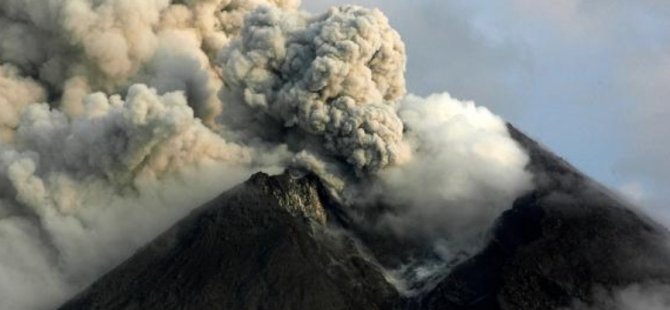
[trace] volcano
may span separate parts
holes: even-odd
[[[391,20],[379,9],[344,3],[313,14],[297,0],[171,0],[149,1],[88,0],[6,1],[0,2],[0,309],[292,309],[649,309],[655,306],[619,306],[633,300],[648,300],[670,309],[670,257],[668,231],[627,202],[547,150],[487,108],[505,102],[530,103],[541,96],[555,109],[565,100],[554,91],[597,94],[599,90],[546,78],[547,86],[528,81],[543,75],[515,75],[526,69],[526,52],[518,54],[496,36],[479,36],[480,22],[470,23],[471,14],[425,11],[438,18],[457,21],[440,26],[428,22],[418,35],[430,44],[406,43],[394,24],[424,9],[409,5],[400,20]],[[625,60],[614,70],[576,71],[560,77],[584,76],[598,79],[597,84],[619,86],[618,74],[599,80],[602,74],[629,71]],[[428,68],[409,61],[407,51],[430,50]],[[527,54],[555,65],[553,55],[540,52]],[[500,73],[484,77],[471,63]],[[668,168],[655,152],[659,170]],[[531,123],[553,117],[539,114]],[[534,114],[550,110],[528,107]],[[471,59],[463,63],[453,52]],[[479,45],[494,49],[481,54]],[[497,65],[509,60],[520,66]],[[440,80],[443,73],[458,80]],[[593,159],[612,160],[623,154]],[[426,91],[442,85],[450,89]],[[515,93],[533,96],[509,98]]]
[[[200,207],[64,305],[59,309],[558,309],[571,306],[576,302],[597,307],[596,292],[609,291],[639,283],[670,283],[670,253],[666,247],[668,232],[631,206],[513,127],[508,125],[509,134],[531,155],[527,169],[533,173],[535,188],[515,201],[490,228],[488,240],[477,252],[437,273],[411,293],[399,288],[396,278],[388,272],[402,262],[409,252],[418,253],[413,245],[368,231],[341,205],[331,197],[319,178],[312,174],[290,171],[273,176],[258,172],[247,181]]]

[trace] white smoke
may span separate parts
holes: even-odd
[[[298,10],[299,1],[263,0],[52,0],[44,2],[11,0],[0,2],[0,273],[0,309],[51,309],[115,265],[189,211],[260,170],[276,173],[289,166],[300,166],[319,175],[336,195],[346,198],[346,193],[372,188],[365,198],[380,200],[399,209],[382,217],[395,233],[433,240],[466,240],[460,235],[475,235],[485,231],[492,220],[529,186],[530,176],[523,170],[529,158],[507,134],[505,123],[485,109],[441,95],[424,98],[405,95],[405,50],[401,39],[380,11],[351,6],[335,8],[315,17]]]
[[[439,94],[424,98],[409,96],[401,104],[399,115],[408,128],[404,138],[411,144],[414,156],[411,162],[386,169],[379,174],[381,186],[379,196],[388,204],[402,208],[388,215],[388,224],[400,235],[422,235],[447,241],[460,242],[485,232],[501,212],[511,207],[514,200],[522,193],[531,189],[532,185],[531,175],[523,169],[529,163],[529,158],[517,143],[509,137],[505,122],[483,107],[478,107],[472,102],[459,101],[446,94]]]

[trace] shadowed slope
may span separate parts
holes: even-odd
[[[325,232],[327,216],[319,192],[320,185],[314,176],[295,178],[287,174],[271,177],[264,174],[257,174],[244,184],[222,195],[193,213],[101,279],[73,300],[64,305],[62,309],[311,309],[386,309],[398,302],[399,297],[392,286],[387,283],[379,269],[360,255],[350,239]]]
[[[645,217],[632,211],[629,206],[602,187],[582,175],[561,159],[550,153],[522,133],[510,126],[510,133],[529,152],[531,159],[529,166],[535,177],[536,189],[515,202],[514,207],[502,215],[492,233],[493,239],[482,252],[455,268],[451,274],[416,304],[419,309],[554,309],[568,306],[577,299],[590,303],[594,296],[594,288],[614,289],[637,283],[657,282],[670,283],[670,253],[667,248],[668,232]]]

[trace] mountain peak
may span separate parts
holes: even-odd
[[[319,178],[312,174],[291,170],[275,176],[257,172],[244,183],[224,193],[195,211],[65,305],[61,309],[144,309],[148,308],[189,309],[212,308],[242,309],[556,309],[568,307],[575,301],[593,303],[596,289],[608,291],[638,283],[670,283],[670,253],[665,242],[668,232],[649,219],[635,212],[629,205],[511,126],[510,133],[532,157],[527,169],[535,175],[536,189],[518,199],[511,208],[503,213],[491,229],[491,239],[480,251],[443,271],[444,277],[431,278],[433,282],[411,296],[403,296],[385,270],[396,268],[411,245],[374,231],[364,223],[348,217],[347,209],[332,202]]]
[[[296,217],[305,216],[321,224],[326,224],[328,219],[326,211],[322,203],[322,198],[321,183],[316,175],[303,173],[293,170],[286,170],[282,175],[271,176],[263,172],[258,172],[251,176],[249,180],[245,182],[248,189],[255,190],[259,190],[268,195],[272,196],[277,200],[278,206],[288,211]]]
[[[236,309],[377,309],[393,307],[400,303],[400,296],[386,279],[382,270],[359,251],[354,240],[327,227],[324,203],[319,193],[321,185],[316,177],[309,174],[301,175],[296,172],[287,172],[276,177],[258,172],[246,182],[221,195],[195,211],[65,305],[60,309],[206,309],[213,308]]]

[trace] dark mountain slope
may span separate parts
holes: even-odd
[[[655,282],[670,283],[670,253],[667,247],[668,234],[666,230],[633,211],[619,199],[578,172],[574,168],[510,126],[511,135],[531,154],[530,170],[535,174],[537,187],[534,191],[516,201],[513,208],[502,215],[492,233],[493,239],[482,252],[459,266],[431,292],[417,302],[416,308],[433,309],[552,309],[568,306],[576,299],[592,303],[594,288],[613,289],[637,283]]]
[[[350,239],[330,234],[324,229],[327,216],[322,204],[317,179],[311,176],[295,178],[288,174],[272,177],[262,174],[257,174],[244,184],[222,195],[193,213],[101,279],[73,300],[64,305],[61,309],[384,309],[393,308],[400,300],[398,293],[384,278],[379,269],[361,256]]]

